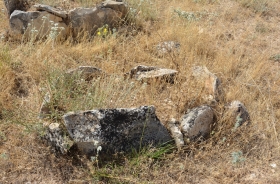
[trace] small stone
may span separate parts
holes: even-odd
[[[180,130],[179,126],[179,122],[177,122],[173,117],[170,122],[168,124],[169,132],[170,130],[172,138],[175,140],[175,143],[178,149],[181,149],[182,146],[184,146],[184,141],[182,132]]]
[[[244,104],[239,101],[235,100],[236,101],[232,101],[228,107],[228,112],[231,117],[235,123],[235,128],[237,128],[245,123],[250,121],[250,117],[248,112]]]
[[[221,82],[219,78],[209,71],[206,67],[197,66],[193,68],[193,74],[192,74],[196,79],[201,80],[204,82],[204,87],[206,91],[207,95],[205,98],[206,100],[212,102],[213,100],[218,101],[221,97]]]
[[[170,69],[158,68],[159,67],[149,66],[140,65],[132,69],[129,74],[130,76],[130,78],[134,78],[134,79],[143,81],[148,82],[154,79],[164,80],[173,84],[175,76],[177,75],[178,71]]]
[[[180,125],[182,133],[184,134],[184,138],[187,138],[191,140],[194,140],[200,137],[206,138],[206,137],[210,135],[211,130],[211,126],[213,123],[213,119],[214,115],[213,111],[210,107],[206,106],[202,106],[190,110],[188,113],[182,116]]]
[[[162,56],[168,53],[175,53],[173,52],[179,53],[180,47],[180,43],[173,41],[164,41],[166,42],[159,43],[156,47],[157,50],[159,55]]]
[[[98,68],[91,66],[80,66],[76,69],[70,70],[66,72],[66,74],[75,75],[80,74],[80,75],[84,80],[88,81],[96,77],[98,77],[102,75],[102,70]]]

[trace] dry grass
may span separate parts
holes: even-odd
[[[23,183],[27,182],[48,183],[66,183],[73,179],[79,179],[97,183],[280,183],[279,166],[280,96],[280,62],[269,58],[278,54],[280,42],[278,38],[280,32],[279,22],[280,18],[277,11],[280,7],[278,1],[252,0],[222,0],[218,1],[204,0],[168,1],[148,0],[138,9],[138,25],[143,25],[140,31],[134,26],[127,28],[129,31],[120,35],[103,39],[96,38],[90,42],[86,41],[75,44],[68,42],[54,45],[42,43],[31,44],[10,42],[0,42],[0,183]],[[42,131],[37,118],[43,95],[39,88],[44,88],[57,98],[60,111],[53,111],[53,121],[61,122],[60,115],[68,111],[98,108],[135,107],[142,105],[154,105],[159,118],[164,124],[172,117],[179,119],[186,110],[203,104],[203,86],[193,80],[191,76],[191,67],[197,65],[205,66],[221,79],[225,98],[214,108],[217,118],[211,138],[202,143],[192,143],[179,152],[173,149],[167,154],[161,153],[162,149],[151,149],[129,156],[123,156],[118,163],[105,162],[98,166],[90,161],[70,154],[65,157],[56,157],[40,141],[37,135]],[[179,74],[174,84],[159,84],[147,85],[122,79],[123,74],[139,64],[177,69]],[[90,65],[98,67],[108,74],[101,79],[90,84],[91,88],[86,88],[89,84],[78,84],[78,90],[74,92],[74,99],[68,92],[71,85],[63,82],[63,72],[82,65]],[[250,112],[251,124],[232,132],[235,123],[224,115],[224,106],[233,100],[241,100]],[[155,44],[168,40],[180,41],[181,47],[179,55],[168,55],[160,58],[155,51]],[[175,13],[174,9],[187,12],[195,12],[201,17],[194,21]],[[232,153],[242,151],[245,162],[233,163]],[[0,17],[2,21],[0,32],[9,28],[5,13],[1,10]],[[276,168],[270,167],[271,162],[277,164]],[[58,76],[62,78],[60,83],[55,81]],[[0,2],[0,7],[4,8],[3,2]],[[135,31],[138,34],[128,34]],[[135,0],[130,2],[135,5]],[[151,15],[150,10],[155,10]],[[156,157],[157,152],[161,157]]]

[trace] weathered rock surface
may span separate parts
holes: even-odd
[[[58,123],[51,123],[51,124],[47,126],[47,129],[44,136],[43,137],[46,142],[50,145],[54,152],[64,154],[66,154],[68,150],[72,145],[73,143],[69,137],[67,137],[63,130]]]
[[[82,78],[86,80],[90,80],[95,77],[101,76],[102,74],[102,70],[98,68],[90,66],[80,66],[76,69],[70,70],[66,72],[66,74],[71,75],[75,75],[79,74]]]
[[[73,112],[68,113],[63,116],[64,122],[69,134],[77,144],[78,148],[85,154],[96,154],[96,150],[98,146],[102,146],[101,156],[103,152],[107,153],[126,152],[135,149],[151,145],[155,145],[167,142],[172,140],[166,128],[160,122],[155,113],[155,108],[152,106],[143,106],[139,108],[132,108],[126,109],[122,108],[116,109],[105,109],[86,111],[77,113]]]
[[[79,36],[83,36],[85,34],[90,35],[90,36],[95,34],[98,28],[100,28],[104,26],[104,25],[108,25],[109,28],[118,27],[118,25],[121,19],[125,17],[127,13],[127,8],[126,6],[123,2],[107,1],[101,4],[101,5],[94,8],[77,8],[69,12],[69,17],[72,30],[72,35],[75,37]]]
[[[179,122],[178,122],[174,119],[172,119],[168,124],[169,132],[170,130],[172,138],[175,140],[175,143],[178,149],[180,149],[183,145],[184,147],[184,140],[182,132],[180,130],[179,126]]]
[[[198,80],[202,80],[204,82],[204,86],[208,95],[205,98],[211,101],[211,100],[215,100],[218,101],[221,96],[221,82],[219,78],[209,71],[206,67],[197,66],[193,68],[193,76],[197,78]]]
[[[116,1],[108,0],[104,2],[102,2],[101,7],[105,8],[109,8],[113,10],[117,11],[121,13],[121,17],[119,18],[125,18],[126,14],[127,16],[128,10],[127,5],[122,1]]]
[[[37,11],[45,11],[49,13],[53,14],[64,19],[66,19],[68,16],[68,12],[66,11],[61,10],[47,5],[40,4],[37,4],[33,6],[35,7]]]
[[[186,139],[194,140],[200,137],[204,137],[206,138],[209,134],[210,136],[211,126],[213,123],[213,119],[214,115],[213,111],[210,107],[206,106],[201,106],[196,108],[192,109],[186,114],[182,116],[181,125],[180,125],[182,133],[184,134],[184,139],[188,138]]]
[[[16,10],[27,11],[31,6],[32,2],[29,0],[4,0],[7,11],[9,16],[12,14],[14,10]]]
[[[10,22],[11,34],[15,37],[19,36],[20,38],[24,33],[24,37],[29,40],[32,39],[38,39],[42,38],[51,37],[54,39],[60,40],[61,39],[65,39],[69,32],[68,26],[63,22],[62,18],[49,13],[45,11],[43,12],[35,11],[31,12],[27,12],[16,10],[11,14],[10,18]]]
[[[236,122],[235,126],[236,128],[240,126],[246,122],[248,122],[250,121],[250,117],[248,112],[244,104],[239,101],[235,100],[236,101],[232,101],[228,107],[228,112],[231,117],[232,118],[234,122]]]
[[[168,53],[172,53],[173,52],[179,53],[180,49],[180,44],[179,42],[171,41],[164,41],[166,42],[159,43],[156,47],[158,54],[162,56]]]
[[[133,78],[137,80],[141,80],[148,81],[151,79],[163,79],[167,81],[168,82],[173,82],[175,77],[178,72],[178,71],[170,69],[156,68],[158,67],[150,66],[145,66],[141,65],[132,69],[129,74],[131,79],[132,78]]]

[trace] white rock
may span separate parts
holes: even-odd
[[[169,132],[170,130],[171,134],[172,137],[175,141],[177,148],[180,149],[183,145],[184,147],[184,141],[182,132],[180,130],[179,126],[174,118],[172,118],[170,122],[168,124]]]
[[[188,138],[191,140],[195,140],[196,138],[209,136],[210,134],[211,129],[210,128],[213,123],[213,119],[214,115],[213,111],[210,107],[206,106],[202,106],[190,110],[188,113],[182,116],[181,125],[180,125],[182,133],[183,133],[185,137],[183,138]]]

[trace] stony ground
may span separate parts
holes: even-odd
[[[135,13],[132,20],[128,23],[115,35],[108,34],[102,39],[98,35],[93,39],[74,43],[70,40],[63,43],[52,43],[41,41],[35,43],[1,39],[0,44],[0,183],[76,183],[80,182],[97,183],[280,183],[279,171],[280,163],[279,159],[280,81],[280,25],[279,2],[275,0],[172,0],[146,0],[142,1],[128,0]],[[52,115],[48,121],[62,123],[61,115],[69,111],[100,108],[137,107],[143,105],[154,105],[159,119],[165,124],[172,118],[179,119],[188,109],[205,104],[203,98],[205,91],[202,84],[194,81],[191,72],[193,66],[205,66],[222,80],[224,98],[214,108],[216,119],[211,136],[208,140],[198,143],[190,143],[179,151],[172,147],[146,149],[129,155],[115,156],[115,161],[94,161],[77,155],[74,147],[67,156],[54,155],[39,137],[43,134],[42,121],[36,119],[46,90],[56,98],[56,108],[52,108]],[[121,76],[139,64],[173,69],[180,71],[174,84],[145,84],[123,80]],[[96,66],[110,75],[92,83],[92,91],[87,90],[86,85],[82,82],[71,98],[67,95],[72,86],[66,83],[56,83],[57,79],[66,71],[84,65]],[[224,116],[225,106],[233,100],[239,100],[244,103],[250,114],[251,124],[233,131],[236,122]],[[178,41],[181,45],[179,54],[158,55],[155,47],[160,41]],[[93,6],[97,2],[82,1],[45,1],[44,3],[68,9],[77,6]],[[0,6],[1,33],[9,28],[7,15],[2,0]]]

